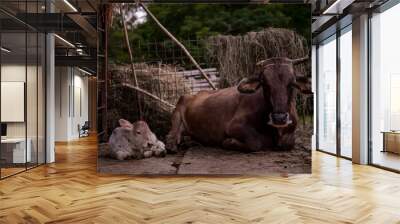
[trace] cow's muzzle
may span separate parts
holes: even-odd
[[[270,118],[268,124],[275,127],[280,128],[282,128],[286,127],[292,123],[292,119],[291,121],[290,118],[289,113],[270,113],[269,118]]]

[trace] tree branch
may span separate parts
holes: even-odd
[[[162,30],[165,33],[182,49],[196,67],[200,72],[202,76],[206,79],[212,89],[216,90],[217,89],[213,83],[208,77],[207,75],[200,66],[191,55],[184,45],[171,34],[158,20],[144,4],[140,2],[139,4],[154,21]]]

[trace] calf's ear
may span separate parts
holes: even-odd
[[[133,124],[128,121],[124,119],[120,119],[119,122],[120,126],[125,129],[129,130],[133,130]]]
[[[297,75],[296,78],[296,86],[300,91],[303,95],[304,94],[310,95],[313,94],[312,89],[311,78],[301,75]]]
[[[261,83],[258,77],[253,77],[251,78],[243,78],[239,83],[237,87],[237,89],[240,93],[244,93],[247,94],[254,93],[259,87],[260,89]]]

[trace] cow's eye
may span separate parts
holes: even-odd
[[[299,88],[298,84],[295,82],[294,82],[289,85],[291,89],[298,88]]]
[[[135,132],[138,134],[141,134],[141,132],[139,131]]]

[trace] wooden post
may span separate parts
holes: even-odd
[[[158,62],[158,83],[159,95],[160,99],[162,99],[161,80],[161,74],[160,76],[161,72],[161,62]]]
[[[180,93],[178,93],[178,88],[177,75],[177,71],[176,67],[174,67],[174,71],[175,85],[175,92],[174,96],[176,96]]]
[[[131,69],[133,73],[135,85],[137,87],[139,87],[135,69],[134,64],[134,62],[132,52],[129,41],[129,37],[126,24],[124,12],[121,3],[120,7],[120,11],[123,25],[124,31],[125,42],[128,49],[130,60],[131,65]],[[137,94],[137,106],[139,113],[139,119],[142,119],[143,117],[142,109],[140,101],[140,97],[138,93]]]
[[[154,21],[162,30],[165,33],[180,47],[189,58],[196,67],[200,72],[202,76],[206,79],[212,89],[216,90],[217,89],[213,83],[208,77],[201,67],[200,66],[191,55],[184,45],[171,34],[158,20],[144,4],[140,2],[139,4]]]

